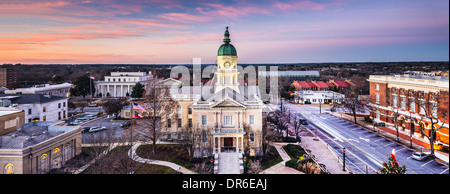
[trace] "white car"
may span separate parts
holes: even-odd
[[[94,132],[99,131],[106,130],[106,127],[101,127],[97,126],[95,127],[91,127],[89,130],[89,132]]]
[[[429,156],[429,155],[422,152],[415,152],[412,154],[412,158],[416,160],[421,160],[419,161],[427,159]]]

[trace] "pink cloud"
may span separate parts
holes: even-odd
[[[207,16],[194,15],[182,13],[164,13],[166,14],[161,14],[157,16],[160,18],[161,18],[173,21],[184,23],[203,22],[211,21],[214,18]]]
[[[310,1],[299,1],[301,2],[287,3],[278,2],[272,5],[272,6],[285,11],[290,10],[322,10],[326,7],[324,5],[320,4]]]
[[[231,18],[235,19],[239,17],[248,15],[253,14],[258,14],[256,13],[263,14],[267,14],[271,12],[267,10],[266,9],[257,7],[249,6],[227,6],[220,4],[210,3],[204,4],[209,7],[206,10],[200,7],[195,8],[200,12],[200,13],[211,16],[223,16],[227,18]]]

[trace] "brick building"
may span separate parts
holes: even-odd
[[[371,115],[375,118],[375,122],[384,122],[393,124],[398,123],[400,137],[409,140],[412,124],[414,124],[413,142],[419,142],[420,145],[430,146],[429,141],[424,135],[430,136],[433,125],[431,123],[435,124],[434,129],[444,125],[441,129],[434,134],[436,138],[434,144],[435,149],[441,150],[444,149],[448,150],[449,142],[449,124],[448,120],[449,102],[449,81],[448,77],[436,76],[414,75],[371,75],[368,80],[370,83],[370,97]],[[420,125],[425,127],[424,134],[420,132]]]
[[[4,68],[0,68],[0,85],[1,87],[5,87],[9,89],[14,89],[19,87],[19,84],[20,74],[18,69],[13,67],[2,67]]]

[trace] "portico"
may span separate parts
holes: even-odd
[[[131,95],[132,89],[138,82],[146,86],[148,80],[152,78],[152,75],[145,72],[111,72],[111,76],[105,76],[104,81],[95,81],[96,92],[95,96],[99,96],[101,93],[101,97],[108,97],[106,96],[115,97],[126,97],[127,95]]]
[[[218,131],[220,132],[215,132],[214,128],[212,132],[213,136],[213,154],[217,153],[226,152],[230,152],[243,153],[244,151],[244,137],[245,133],[243,129],[241,130],[236,131],[235,133],[231,133],[227,132],[221,133],[219,129]]]

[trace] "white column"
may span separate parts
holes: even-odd
[[[216,137],[214,136],[213,136],[213,154],[217,153],[216,152],[216,139],[215,141]]]
[[[128,87],[127,91],[130,95],[131,97],[130,85],[129,84],[127,85]]]
[[[121,95],[122,97],[126,97],[126,94],[123,93],[123,83],[121,86]]]
[[[221,147],[220,136],[218,136],[218,153],[221,153]]]
[[[239,150],[239,138],[237,135],[236,140],[236,151],[238,154]]]
[[[117,94],[116,85],[114,85],[114,93],[113,97],[117,97]]]
[[[241,149],[244,150],[243,147],[243,140],[244,136],[242,134],[241,141]]]

